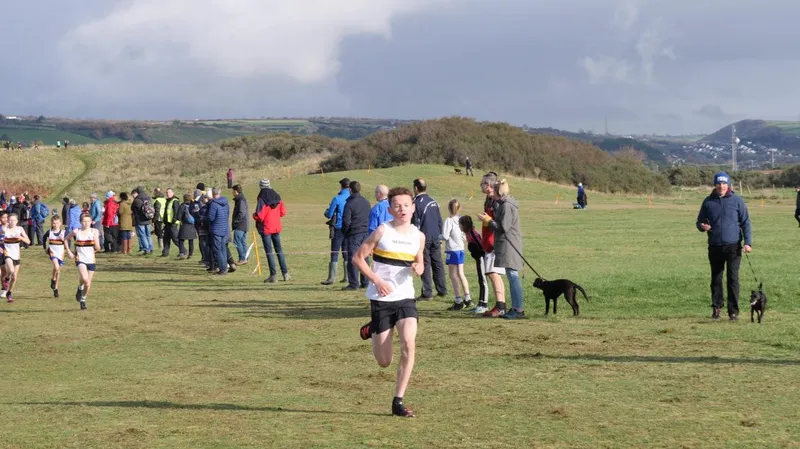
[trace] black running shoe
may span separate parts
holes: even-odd
[[[459,311],[464,309],[464,303],[454,303],[448,308],[446,309],[449,311]]]
[[[401,403],[393,403],[392,408],[392,415],[397,416],[411,418],[417,417],[416,416],[413,411],[407,408]]]
[[[59,298],[59,293],[58,289],[54,289],[53,291],[54,295],[55,298]]]
[[[55,280],[51,280],[50,288],[53,290],[57,289],[56,288],[56,282]]]
[[[721,312],[720,308],[714,306],[711,318],[717,320],[720,318],[720,312]]]
[[[371,322],[364,325],[360,328],[360,337],[364,340],[369,340],[371,337],[371,332],[370,330]]]
[[[75,296],[76,301],[80,302],[82,298],[82,291],[81,289],[77,289]]]
[[[86,310],[87,308],[87,306],[85,300],[81,300],[80,303],[80,309],[82,310]]]

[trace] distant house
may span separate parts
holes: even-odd
[[[22,119],[16,116],[7,116],[6,119],[9,120],[20,120]]]

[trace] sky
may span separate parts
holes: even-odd
[[[607,119],[609,131],[616,134],[706,134],[740,119],[800,120],[799,80],[800,1],[794,0],[383,0],[85,0],[0,0],[0,13],[4,18],[3,69],[0,73],[0,113],[8,115],[41,115],[61,117],[158,120],[208,118],[343,116],[409,119],[424,119],[455,115],[528,126],[604,132]]]

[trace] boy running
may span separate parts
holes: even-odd
[[[6,210],[0,209],[0,282],[2,282],[2,290],[0,290],[0,298],[5,298],[7,293],[8,285],[6,268],[5,263],[5,248],[4,244],[5,234],[5,228],[8,223],[8,214]]]
[[[46,238],[46,245],[45,250],[52,262],[53,268],[51,279],[51,287],[55,299],[59,297],[58,285],[59,285],[61,267],[64,265],[64,256],[65,250],[71,260],[74,258],[72,251],[65,245],[66,231],[61,228],[61,218],[56,215],[51,218],[51,230],[48,231]]]
[[[4,232],[5,236],[4,240],[5,252],[6,257],[5,261],[8,283],[6,298],[9,303],[13,302],[12,296],[12,292],[16,285],[20,267],[21,255],[20,248],[21,244],[30,244],[30,240],[22,227],[18,225],[18,218],[17,214],[13,213],[8,215],[8,224],[5,228]]]
[[[90,214],[82,214],[80,218],[81,228],[76,229],[69,233],[66,241],[67,247],[70,240],[75,239],[76,253],[76,265],[78,269],[79,285],[76,294],[76,299],[80,304],[80,310],[87,310],[86,302],[87,296],[90,290],[95,268],[96,270],[95,252],[101,250],[99,239],[99,231],[95,228],[91,228],[92,220]]]
[[[379,226],[360,247],[352,259],[357,268],[371,281],[366,294],[371,306],[371,322],[361,328],[360,333],[363,340],[372,339],[373,356],[381,367],[389,367],[393,358],[393,328],[397,327],[401,348],[401,359],[398,367],[395,394],[392,404],[392,415],[406,417],[415,417],[414,413],[403,405],[403,396],[408,385],[415,361],[415,342],[418,320],[412,274],[419,276],[424,272],[423,253],[426,237],[415,227],[410,224],[415,208],[412,194],[408,189],[400,187],[389,191],[390,212],[394,219]],[[374,271],[365,260],[371,255],[373,256]]]

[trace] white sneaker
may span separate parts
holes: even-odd
[[[477,306],[471,310],[472,313],[477,314],[482,314],[488,311],[489,310],[487,306],[479,305]]]
[[[5,298],[7,294],[7,291],[5,290],[0,290],[0,298]]]

